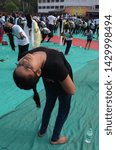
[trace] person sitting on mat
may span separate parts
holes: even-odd
[[[37,106],[38,107],[40,107],[40,102],[39,95],[38,95],[36,87],[40,77],[42,77],[46,93],[46,102],[43,113],[42,118],[42,122],[38,135],[40,137],[44,136],[44,135],[47,131],[48,126],[53,108],[55,107],[55,104],[58,97],[59,102],[59,106],[58,113],[53,131],[53,133],[51,139],[51,144],[63,144],[67,142],[67,137],[63,136],[60,136],[61,131],[64,124],[68,116],[70,108],[71,100],[72,95],[75,93],[75,86],[73,81],[73,77],[72,70],[70,65],[65,58],[62,52],[61,52],[57,50],[43,47],[39,47],[34,49],[29,51],[29,52],[24,54],[17,65],[13,73],[13,77],[14,81],[19,88],[27,90],[32,89],[33,89],[34,93],[34,95],[33,99],[34,99]]]

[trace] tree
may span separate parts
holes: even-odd
[[[22,10],[23,12],[30,13],[36,13],[37,11],[37,0],[21,0]]]
[[[7,13],[8,12],[19,11],[19,9],[16,4],[12,1],[9,1],[5,4],[4,9]]]
[[[10,12],[17,11],[21,11],[25,13],[37,13],[37,0],[0,0],[0,11]]]

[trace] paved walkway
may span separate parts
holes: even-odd
[[[84,48],[86,43],[86,39],[74,38],[73,37],[73,41],[72,45],[75,46],[83,47]],[[90,49],[97,50],[99,50],[99,41],[97,40],[93,40],[91,44]],[[57,43],[60,43],[61,39],[59,36],[54,36],[50,41]]]

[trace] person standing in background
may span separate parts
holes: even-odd
[[[44,38],[48,37],[48,40],[47,41],[48,43],[53,36],[51,32],[47,27],[42,27],[44,28],[41,28],[42,39],[41,43],[46,39]]]
[[[60,36],[63,31],[63,15],[60,15],[57,21],[59,26],[59,31],[60,29],[59,34]]]
[[[22,53],[26,52],[27,50],[28,52],[29,44],[29,40],[26,34],[22,28],[18,25],[14,25],[11,23],[7,22],[6,24],[5,22],[4,29],[5,33],[8,35],[10,42],[10,44],[13,50],[15,50],[15,46],[13,36],[15,36],[17,40],[18,48],[19,48],[18,59],[17,58],[18,62],[21,57]]]
[[[47,17],[48,21],[48,27],[52,34],[53,35],[54,30],[56,23],[56,17],[54,16],[50,13],[51,14]]]
[[[70,48],[72,44],[73,37],[71,32],[68,30],[66,30],[65,34],[64,32],[65,38],[66,47],[65,51],[65,55],[68,55]]]
[[[42,39],[41,32],[39,28],[38,23],[34,20],[30,14],[27,14],[26,17],[27,22],[24,27],[24,30],[27,35],[29,38],[31,42],[32,46],[32,48],[34,48],[39,47]]]
[[[87,45],[89,50],[93,37],[93,32],[90,28],[89,26],[85,32],[85,36],[87,36],[87,41],[85,46],[85,50],[87,47]]]
[[[0,17],[0,45],[2,42],[4,33],[3,26],[5,22],[5,21],[2,16],[1,14]]]

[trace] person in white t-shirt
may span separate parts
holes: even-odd
[[[50,27],[48,27],[53,35],[54,28],[56,24],[56,17],[50,14],[47,19],[48,19],[48,26]]]
[[[29,39],[23,29],[18,25],[14,25],[8,22],[7,22],[4,27],[5,34],[6,32],[9,37],[10,43],[10,44],[13,50],[15,50],[15,46],[13,36],[15,36],[17,41],[17,43],[19,50],[18,56],[18,60],[21,58],[22,54],[23,53],[27,51],[28,51],[29,45]]]

